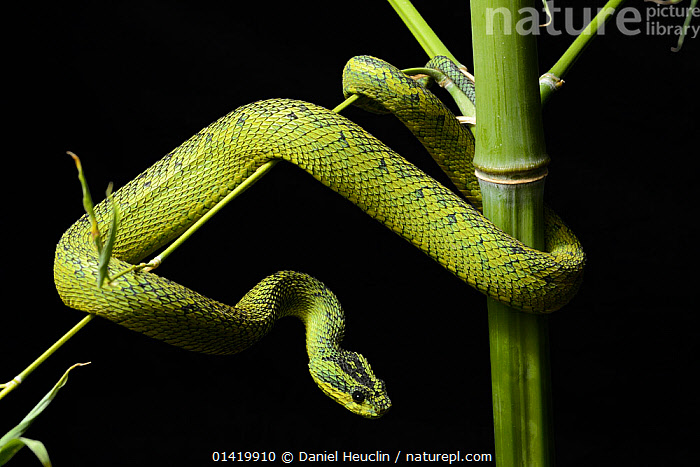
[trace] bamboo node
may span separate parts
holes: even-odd
[[[470,73],[466,67],[462,66],[461,66],[458,68],[460,72],[472,82],[475,83],[475,79],[474,75]]]
[[[541,85],[545,85],[551,89],[551,90],[555,91],[562,87],[565,81],[557,76],[551,73],[545,73],[540,77],[539,81]]]
[[[465,125],[470,128],[475,126],[476,124],[476,119],[475,117],[465,116],[456,116],[457,121],[462,125]]]
[[[161,265],[162,261],[161,257],[159,255],[155,257],[150,261],[146,265],[143,269],[144,272],[149,272],[155,269],[159,266]]]
[[[479,179],[493,184],[508,185],[515,185],[533,183],[544,179],[548,174],[547,168],[541,169],[542,168],[531,171],[528,171],[517,174],[512,174],[507,177],[497,174],[483,172],[478,169],[475,170],[475,176]]]

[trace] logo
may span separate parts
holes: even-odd
[[[548,0],[543,10],[530,7],[522,8],[514,14],[510,9],[503,7],[486,9],[486,34],[493,34],[497,27],[505,34],[545,34],[553,36],[565,35],[574,36],[581,34],[593,34],[604,35],[611,27],[627,36],[639,35],[673,37],[677,38],[677,45],[671,50],[679,51],[685,39],[694,39],[700,35],[700,21],[696,19],[695,24],[691,24],[692,18],[700,18],[700,8],[697,4],[698,0],[690,0],[689,6],[680,5],[683,0],[644,0],[651,3],[643,8],[629,6],[615,10],[612,6],[594,9],[584,8],[558,7],[553,0]],[[595,24],[590,24],[594,19],[598,19]]]

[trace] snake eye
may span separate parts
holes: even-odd
[[[358,390],[356,390],[352,392],[352,398],[354,402],[359,403],[363,402],[365,398],[365,394]]]

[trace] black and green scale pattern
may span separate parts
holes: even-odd
[[[574,235],[554,216],[548,216],[547,252],[533,251],[497,228],[459,195],[447,189],[351,121],[315,104],[289,99],[272,99],[243,106],[209,125],[115,193],[114,198],[122,214],[110,268],[112,275],[145,258],[177,237],[265,162],[279,159],[293,163],[443,265],[461,279],[491,297],[528,312],[550,312],[564,305],[575,293],[581,279],[584,256]],[[295,314],[305,322],[311,367],[316,354],[338,350],[342,334],[342,311],[331,292],[314,279],[301,273],[283,272],[264,280],[235,306],[223,304],[155,274],[139,272],[125,274],[102,288],[97,287],[97,254],[91,242],[89,220],[84,216],[65,232],[56,249],[54,272],[57,291],[67,306],[110,319],[119,324],[186,349],[222,355],[240,351],[261,339],[279,317]],[[383,103],[411,127],[469,199],[478,205],[478,186],[472,176],[471,162],[453,162],[454,155],[473,154],[473,138],[432,94],[385,63],[370,57],[359,57],[346,68],[345,90],[366,94],[377,87],[394,99]],[[381,414],[389,407],[383,383],[375,378],[368,368],[355,371],[355,381],[364,380],[362,407],[374,404],[373,412]],[[100,227],[109,225],[110,208],[105,202],[95,208]],[[345,375],[345,391],[353,389],[352,376]],[[319,301],[327,304],[320,313],[314,307]],[[371,416],[354,406],[349,409]],[[319,377],[313,377],[327,393]]]

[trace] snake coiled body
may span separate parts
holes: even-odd
[[[282,159],[299,167],[443,265],[463,280],[491,297],[530,312],[548,312],[559,308],[573,296],[581,279],[583,255],[575,238],[555,216],[549,216],[546,253],[531,249],[499,230],[460,195],[453,193],[349,120],[315,104],[289,99],[272,99],[243,106],[206,127],[113,194],[122,216],[116,236],[110,270],[112,276],[168,244],[266,162]],[[124,326],[189,350],[218,354],[235,353],[255,343],[281,316],[294,315],[305,321],[311,374],[322,390],[354,412],[370,417],[382,415],[390,406],[383,381],[376,378],[362,355],[339,348],[343,333],[342,310],[335,297],[320,282],[302,273],[280,272],[262,281],[235,306],[223,304],[150,272],[129,272],[100,288],[97,284],[98,256],[90,237],[90,221],[85,215],[65,232],[56,249],[54,272],[57,291],[67,306],[105,317]],[[478,206],[480,198],[471,163],[463,154],[473,154],[473,137],[430,92],[385,63],[369,57],[359,57],[348,64],[345,75],[345,92],[356,92],[378,100],[408,124],[468,198]],[[94,207],[99,226],[109,225],[110,207],[105,201]]]

